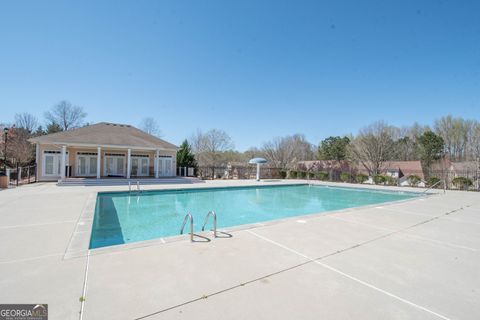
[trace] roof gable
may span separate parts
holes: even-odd
[[[30,139],[30,142],[44,144],[62,144],[73,145],[78,144],[82,145],[117,146],[123,146],[154,149],[178,149],[178,147],[164,140],[158,138],[134,127],[130,125],[103,122],[90,125],[67,131],[59,132]]]

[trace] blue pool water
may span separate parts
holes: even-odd
[[[290,217],[387,202],[417,197],[416,193],[375,191],[363,189],[300,185],[282,186],[242,187],[176,190],[154,191],[148,191],[138,194],[125,192],[109,193],[98,193],[90,243],[90,248],[96,248],[157,238],[178,235],[183,219],[188,211],[192,214],[194,219],[195,231],[199,231],[207,212],[213,209],[217,215],[218,228],[220,228]]]

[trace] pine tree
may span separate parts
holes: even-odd
[[[197,165],[194,154],[192,152],[189,144],[187,140],[184,140],[180,146],[180,148],[177,153],[177,167],[192,167],[196,169]]]

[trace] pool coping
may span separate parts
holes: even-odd
[[[90,194],[80,215],[69,243],[63,257],[64,260],[75,258],[85,257],[89,255],[95,255],[119,252],[157,245],[165,245],[181,241],[189,241],[189,234],[177,235],[146,240],[91,249],[89,249],[95,211],[96,202],[98,194],[113,193],[124,193],[129,191],[95,191]],[[306,221],[316,219],[325,216],[348,212],[352,212],[382,206],[382,207],[405,202],[416,201],[438,194],[437,192],[429,193],[398,190],[388,188],[383,190],[376,188],[369,187],[365,188],[359,187],[359,188],[322,183],[314,183],[305,182],[301,183],[282,184],[281,186],[304,185],[314,185],[348,189],[361,189],[375,191],[400,192],[417,194],[418,197],[349,208],[346,208],[283,218],[248,224],[245,224],[223,228],[219,228],[218,231],[228,234],[251,229],[279,224],[287,221],[302,220]],[[258,187],[258,185],[249,185],[247,186],[229,186],[189,188],[150,189],[144,191],[177,191],[186,190]],[[200,232],[195,232],[194,235],[205,240],[193,242],[199,244],[212,242],[215,239],[209,230]],[[265,185],[260,187],[279,186],[274,184],[272,185]]]
[[[183,191],[215,190],[222,189],[241,189],[258,188],[279,187],[298,186],[311,185],[311,183],[307,183],[294,183],[257,185],[253,184],[254,185],[227,186],[223,186],[187,187],[174,188],[162,189],[152,189],[140,190],[140,193],[150,193],[160,192]],[[116,190],[112,191],[100,191],[96,194],[114,194],[129,193],[133,193],[138,194],[139,192],[136,190],[129,191],[127,190]]]

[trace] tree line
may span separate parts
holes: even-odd
[[[234,142],[226,131],[214,129],[204,132],[199,130],[181,144],[177,160],[178,166],[224,167],[229,163],[246,163],[250,159],[256,157],[265,157],[271,167],[285,169],[294,168],[299,161],[316,160],[346,160],[360,164],[372,175],[378,174],[385,162],[396,160],[404,161],[411,160],[421,160],[423,167],[427,170],[434,161],[447,156],[453,161],[475,161],[480,158],[480,124],[477,120],[465,119],[449,115],[435,120],[432,126],[422,125],[415,123],[410,126],[396,127],[382,121],[375,122],[360,129],[356,135],[334,136],[327,137],[316,145],[309,142],[303,134],[297,134],[274,138],[258,147],[253,147],[244,152],[235,151]],[[44,113],[43,126],[36,117],[28,113],[15,114],[14,125],[5,126],[10,127],[7,148],[8,158],[13,162],[23,164],[34,162],[34,149],[28,141],[30,137],[74,129],[89,124],[85,121],[87,114],[82,107],[63,100]],[[160,126],[152,117],[143,119],[139,126],[143,131],[156,136],[161,136]],[[3,161],[4,136],[2,135],[0,150]]]
[[[448,115],[434,121],[433,126],[421,125],[415,122],[412,126],[396,127],[382,121],[375,122],[360,129],[356,135],[336,136],[327,137],[317,145],[308,142],[304,135],[298,134],[275,138],[266,142],[259,148],[254,147],[244,152],[235,151],[233,141],[225,131],[215,129],[205,132],[198,132],[185,141],[183,145],[188,145],[194,155],[198,165],[204,167],[220,167],[225,166],[230,162],[245,162],[254,157],[263,157],[268,160],[270,166],[283,169],[294,168],[299,161],[318,160],[346,160],[360,164],[372,175],[376,175],[380,173],[383,164],[389,161],[398,161],[421,160],[425,173],[429,170],[432,163],[437,160],[446,157],[453,161],[477,161],[480,157],[480,123],[476,120],[465,119]]]

